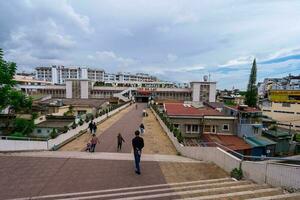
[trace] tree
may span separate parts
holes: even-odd
[[[13,111],[18,112],[22,110],[26,110],[31,109],[32,102],[33,101],[20,91],[18,91],[13,87],[16,85],[16,81],[14,80],[14,76],[16,72],[17,67],[16,63],[10,62],[5,61],[3,58],[3,51],[4,50],[0,49],[0,110],[4,109],[9,106],[10,106],[10,111]]]
[[[3,60],[3,52],[1,48],[0,50],[0,110],[4,109],[5,108],[9,105],[10,99],[10,92],[13,86],[16,84],[14,80],[13,79],[16,69],[16,64],[14,63],[10,63]]]
[[[16,118],[14,122],[14,132],[17,132],[22,133],[23,136],[29,136],[32,132],[34,128],[35,127],[34,122],[33,120],[29,120],[20,118]]]
[[[14,80],[14,76],[16,72],[17,67],[16,63],[10,62],[5,61],[3,57],[3,52],[0,48],[0,111],[8,107],[9,107],[9,112],[18,112],[23,111],[30,112],[32,104],[32,100],[22,92],[15,89],[16,81]],[[13,132],[17,132],[27,137],[33,130],[34,126],[34,119],[37,115],[32,115],[32,119],[28,120],[19,118],[14,119],[13,124]],[[9,123],[5,125],[8,130]]]
[[[257,95],[258,95],[256,83],[257,69],[256,63],[256,59],[254,59],[253,64],[251,70],[251,71],[247,88],[247,91],[245,97],[245,102],[248,106],[255,107],[257,106]]]

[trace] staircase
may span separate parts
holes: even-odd
[[[119,93],[113,94],[113,97],[119,98],[121,100],[125,102],[126,102],[130,101],[132,97],[131,92],[133,90],[134,90],[136,89],[131,87],[129,88],[128,88]],[[128,97],[124,96],[124,94],[127,94],[125,93],[129,93]]]
[[[26,198],[19,198],[22,199],[42,199],[46,200],[55,199],[81,200],[88,199],[109,200],[107,199],[121,200],[145,200],[149,199],[158,200],[171,200],[175,199],[198,200],[226,200],[230,199],[239,200],[245,199],[252,200],[267,200],[276,199],[293,200],[300,199],[300,193],[285,193],[281,188],[272,188],[267,185],[259,185],[249,181],[236,181],[230,178],[221,178],[219,179],[202,180],[196,181],[184,182],[164,184],[150,185],[102,190],[96,191],[81,192],[51,195]]]

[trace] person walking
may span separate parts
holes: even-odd
[[[138,106],[136,102],[135,105],[136,111],[138,108]]]
[[[142,122],[139,127],[140,129],[141,135],[145,134],[144,133],[144,130],[145,128]]]
[[[125,141],[122,136],[120,132],[117,137],[117,151],[121,151],[123,141],[124,143]]]
[[[97,143],[100,143],[99,139],[97,138],[95,134],[92,135],[91,143],[91,147],[90,152],[95,152],[95,148]]]
[[[92,120],[89,124],[89,127],[88,125],[91,135],[93,132],[93,122]]]
[[[93,133],[96,133],[97,127],[96,123],[94,121],[93,126]]]
[[[139,175],[141,174],[140,167],[140,161],[142,150],[142,149],[144,146],[144,142],[143,138],[139,137],[140,132],[137,129],[135,132],[135,136],[132,140],[132,145],[134,154],[135,164],[135,173]]]

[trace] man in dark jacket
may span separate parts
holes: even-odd
[[[135,136],[136,134],[135,138],[132,139],[132,144],[134,153],[135,163],[136,171],[135,169],[136,174],[141,174],[140,171],[140,159],[142,151],[142,149],[144,146],[144,142],[143,138],[139,137],[140,132],[138,131],[139,130],[135,131]]]

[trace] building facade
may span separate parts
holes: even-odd
[[[190,104],[178,103],[165,103],[164,106],[165,112],[172,122],[175,127],[179,129],[185,138],[200,138],[202,134],[206,133],[215,134],[227,134],[229,135],[236,134],[236,130],[234,124],[235,117],[229,116],[224,115],[224,114],[209,107],[204,106],[199,108],[197,108]]]
[[[37,80],[52,82],[52,84],[65,84],[65,79],[88,79],[92,81],[107,82],[152,82],[157,81],[157,78],[148,74],[140,73],[135,74],[125,73],[120,72],[116,74],[111,73],[107,73],[102,69],[94,69],[85,67],[67,66],[69,67],[61,66],[53,66],[51,67],[36,67],[35,72],[35,76]]]
[[[294,130],[300,130],[300,90],[271,90],[270,92],[269,101],[267,101],[263,102],[261,106],[262,108],[263,114],[277,121],[277,125],[281,126],[281,127],[289,129],[290,128]]]

